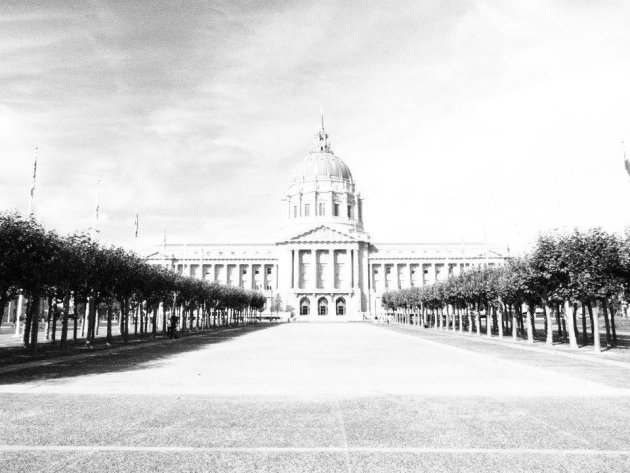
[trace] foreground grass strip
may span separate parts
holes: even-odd
[[[502,454],[509,455],[522,454],[555,455],[577,455],[630,456],[630,449],[618,450],[576,449],[498,448],[461,448],[423,447],[288,447],[198,447],[176,446],[137,446],[97,445],[91,446],[75,445],[0,445],[0,451],[12,452],[31,451],[70,451],[74,452],[91,451],[99,451],[168,452],[228,453],[264,453],[268,452],[289,453],[344,453],[348,452],[357,453],[404,453],[427,454]]]

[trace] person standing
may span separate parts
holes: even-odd
[[[169,337],[170,338],[178,338],[177,334],[176,336],[176,331],[178,322],[178,318],[176,314],[174,313],[173,313],[170,318]]]

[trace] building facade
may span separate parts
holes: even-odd
[[[282,202],[283,226],[276,242],[241,244],[165,244],[149,261],[169,268],[181,274],[219,283],[263,292],[269,301],[280,296],[283,305],[292,307],[298,321],[352,321],[368,319],[382,313],[381,298],[384,291],[431,284],[476,266],[503,264],[504,256],[502,249],[481,244],[374,243],[365,231],[363,223],[363,201],[348,166],[334,154],[323,122],[315,137],[312,150],[299,164]]]

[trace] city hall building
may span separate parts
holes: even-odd
[[[261,291],[266,295],[268,302],[280,295],[283,307],[291,306],[298,321],[352,321],[368,319],[382,313],[381,298],[384,291],[428,285],[476,266],[503,264],[505,250],[480,244],[373,243],[363,224],[364,205],[349,168],[333,151],[323,125],[315,136],[313,148],[300,162],[281,202],[284,224],[276,242],[256,243],[165,244],[148,261],[185,275],[223,284]]]

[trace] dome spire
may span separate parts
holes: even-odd
[[[322,107],[320,107],[321,123],[321,131],[324,132],[324,116]]]
[[[314,146],[313,150],[316,152],[321,152],[332,153],[332,149],[330,143],[329,137],[324,128],[324,119],[323,112],[320,107],[321,123],[321,129],[316,133],[315,138]]]

